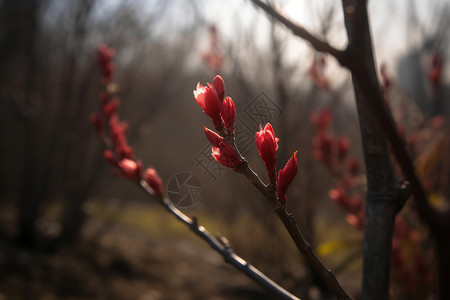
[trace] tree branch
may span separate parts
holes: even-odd
[[[337,299],[351,299],[337,280],[332,271],[325,267],[316,254],[301,232],[292,214],[288,212],[284,206],[280,204],[276,196],[276,190],[274,187],[265,185],[260,179],[258,175],[251,169],[247,161],[244,160],[237,171],[247,177],[250,182],[267,198],[272,205],[279,218],[282,222],[298,249],[312,268],[322,279],[330,290],[336,295]]]
[[[167,209],[169,213],[186,226],[207,243],[214,250],[222,256],[226,262],[230,264],[238,270],[253,280],[265,289],[276,295],[281,299],[296,300],[301,300],[280,286],[256,268],[237,255],[230,246],[226,238],[222,237],[218,240],[212,235],[208,231],[205,227],[199,225],[196,218],[191,219],[176,208],[172,201],[165,197],[158,202]],[[146,194],[153,197],[153,191],[144,180],[141,180],[139,184]]]
[[[331,55],[341,62],[344,52],[344,51],[335,48],[325,41],[317,37],[304,28],[303,26],[296,24],[284,16],[274,8],[270,5],[261,0],[251,0],[253,3],[263,9],[264,11],[277,20],[293,32],[293,34],[298,36],[303,39],[307,41],[311,44],[313,48],[320,52],[327,53]]]
[[[199,225],[196,218],[191,219],[176,208],[172,201],[166,197],[162,198],[155,197],[153,190],[144,180],[140,180],[138,184],[143,191],[149,196],[153,198],[157,198],[159,203],[167,209],[169,213],[186,226],[207,243],[214,250],[222,256],[226,262],[230,264],[238,270],[253,280],[265,289],[276,295],[281,299],[292,300],[302,300],[280,286],[256,268],[237,255],[228,243],[222,242],[228,240],[224,237],[222,237],[218,240],[204,227]],[[99,136],[106,149],[113,149],[112,143],[108,137],[104,136]],[[259,181],[262,185],[262,182],[256,174],[253,174],[257,177],[254,177],[255,183]]]

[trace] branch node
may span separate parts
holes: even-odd
[[[192,216],[191,218],[192,220],[192,224],[191,226],[196,229],[198,229],[199,225],[198,224],[198,218],[196,216]]]
[[[217,236],[217,239],[218,241],[227,251],[232,252],[231,244],[230,243],[228,239],[224,236],[220,234],[220,235]]]

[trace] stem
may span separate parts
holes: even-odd
[[[285,26],[293,32],[293,34],[309,42],[317,51],[327,53],[335,57],[339,62],[344,52],[335,48],[326,42],[312,34],[302,26],[294,23],[284,16],[270,5],[260,0],[252,0],[253,3],[263,9],[267,13]]]
[[[177,209],[171,200],[167,198],[161,198],[159,202],[167,209],[169,213],[185,225],[208,244],[225,259],[225,261],[233,266],[238,270],[246,275],[267,290],[277,295],[280,299],[301,300],[277,284],[256,268],[237,255],[230,246],[226,238],[222,237],[218,240],[212,235],[208,231],[205,227],[199,225],[196,219],[192,219],[187,216]],[[139,184],[148,195],[153,196],[153,191],[143,179]]]
[[[249,181],[269,200],[278,216],[282,222],[295,244],[297,248],[305,258],[308,263],[322,279],[330,290],[335,294],[337,299],[351,299],[337,280],[334,274],[327,268],[324,265],[320,260],[310,245],[305,239],[298,226],[292,214],[287,211],[283,205],[281,205],[276,196],[276,190],[270,186],[266,186],[260,179],[258,175],[253,171],[245,160],[243,162],[237,171],[241,173],[248,178]]]
[[[170,199],[162,197],[158,199],[160,204],[164,206],[169,212],[173,216],[182,223],[188,227],[198,236],[211,246],[211,248],[221,255],[225,260],[225,261],[233,266],[238,270],[253,280],[265,289],[276,295],[281,299],[292,300],[302,300],[284,289],[256,268],[234,253],[226,238],[222,236],[217,239],[213,237],[205,227],[199,226],[196,218],[191,219],[180,211],[176,207]],[[139,180],[138,184],[148,196],[155,197],[154,192],[150,186],[143,180]],[[112,144],[108,137],[103,134],[98,135],[107,149],[113,150]],[[260,183],[263,183],[258,179]]]

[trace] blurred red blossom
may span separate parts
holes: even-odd
[[[143,176],[146,183],[152,188],[156,195],[160,197],[164,195],[164,190],[162,181],[160,177],[155,169],[150,167],[146,169]]]

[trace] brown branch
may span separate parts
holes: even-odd
[[[237,171],[247,177],[250,182],[267,198],[288,232],[295,244],[297,248],[305,258],[308,263],[322,279],[330,290],[336,295],[337,299],[351,299],[337,280],[332,271],[325,267],[316,254],[301,232],[292,214],[288,212],[284,206],[280,204],[276,196],[276,190],[274,187],[265,185],[260,179],[258,175],[251,169],[246,160],[239,167]]]
[[[205,227],[199,225],[196,218],[191,219],[180,211],[176,207],[170,199],[165,197],[161,199],[158,199],[160,204],[164,206],[168,211],[169,213],[186,226],[207,243],[214,250],[222,256],[226,262],[230,264],[238,270],[253,280],[265,289],[276,295],[281,299],[294,300],[301,300],[280,286],[256,268],[237,255],[230,246],[226,238],[220,237],[218,241]],[[143,179],[139,184],[142,189],[144,190],[147,195],[154,197],[153,191]]]
[[[296,24],[284,16],[274,8],[270,5],[261,0],[252,0],[253,3],[263,9],[264,11],[277,20],[293,32],[293,34],[307,41],[311,44],[313,48],[320,52],[327,53],[331,55],[341,62],[344,52],[344,51],[335,48],[325,41],[317,37],[304,28],[303,26]]]

